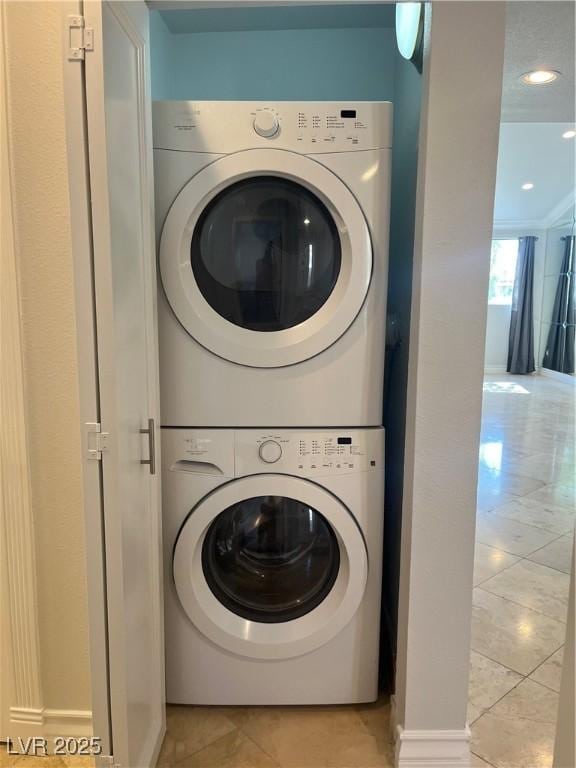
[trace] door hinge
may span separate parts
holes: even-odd
[[[80,15],[69,15],[67,18],[67,56],[68,60],[84,60],[86,51],[94,51],[94,32],[92,28],[86,27],[84,16]]]
[[[109,436],[109,432],[102,432],[100,423],[86,423],[85,426],[86,437],[87,457],[90,460],[102,461],[102,453],[109,451],[107,441]]]

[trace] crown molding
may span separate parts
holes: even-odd
[[[539,219],[495,219],[493,226],[494,231],[526,229],[543,230],[548,229],[558,223],[561,218],[570,208],[576,201],[576,194],[573,189],[553,207],[546,215]]]
[[[509,230],[513,231],[520,230],[542,230],[548,228],[543,222],[543,220],[495,220],[493,226],[493,231],[504,231]]]
[[[567,213],[570,208],[576,201],[576,194],[574,190],[572,190],[550,210],[546,217],[542,221],[547,229],[557,223],[565,213]]]

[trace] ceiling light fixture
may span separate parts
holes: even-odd
[[[526,191],[534,188],[534,184],[530,182],[526,183],[524,183],[521,188]]]
[[[523,82],[529,85],[539,85],[548,84],[556,80],[559,76],[560,72],[552,70],[535,70],[523,74],[521,78]]]
[[[576,137],[576,130],[568,130],[562,134],[562,138],[567,139],[568,139]]]

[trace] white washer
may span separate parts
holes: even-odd
[[[389,186],[393,106],[388,102],[331,103],[179,102],[154,103],[155,187],[160,276],[159,319],[162,424],[166,426],[374,426],[381,425],[388,257]]]
[[[162,438],[167,702],[212,705],[325,704],[374,701],[377,696],[383,524],[384,431],[380,428],[315,432],[291,430],[164,429]]]

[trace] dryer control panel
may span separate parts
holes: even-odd
[[[158,101],[153,103],[153,126],[154,148],[222,154],[257,148],[276,148],[309,154],[354,151],[370,149],[389,149],[392,145],[392,104],[388,102],[262,102]]]
[[[346,429],[332,429],[321,431],[283,429],[177,429],[163,430],[163,466],[169,470],[234,477],[268,472],[308,477],[356,473],[384,469],[384,428]]]

